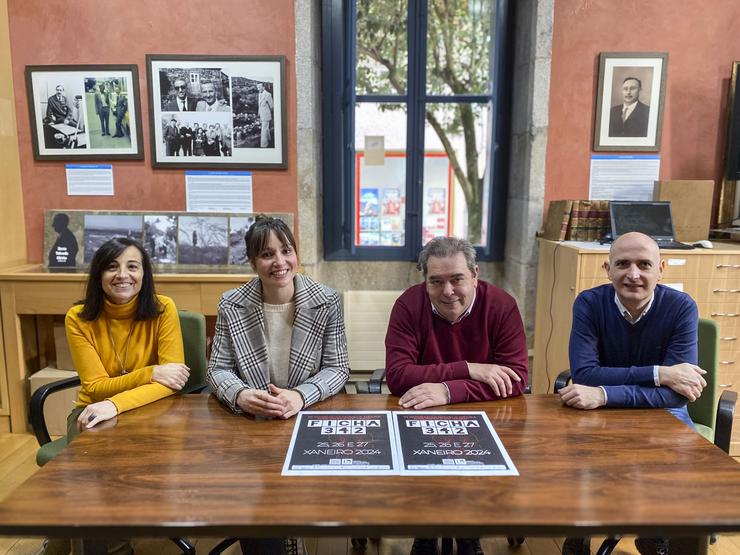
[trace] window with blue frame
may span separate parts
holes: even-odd
[[[503,257],[508,142],[509,0],[326,0],[322,5],[322,58],[324,218],[325,259],[332,260],[414,260],[421,246],[437,235],[454,235],[468,238],[478,248],[480,259],[499,260]]]

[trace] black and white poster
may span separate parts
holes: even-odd
[[[400,465],[399,473],[403,475],[519,475],[515,467],[489,420],[485,412],[439,412],[402,411],[393,413],[396,439]]]
[[[325,411],[321,412],[302,412],[298,414],[282,474],[287,475],[370,475],[397,474],[397,457],[390,412],[386,411],[367,412],[363,411]]]
[[[153,167],[180,167],[184,168],[215,167],[236,169],[259,168],[283,169],[287,167],[287,135],[285,75],[285,60],[284,56],[200,55],[169,55],[147,54],[151,141]]]

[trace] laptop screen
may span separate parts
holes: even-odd
[[[622,201],[610,201],[610,211],[613,239],[623,234],[634,231],[643,233],[657,240],[672,240],[674,236],[670,201],[654,202]]]

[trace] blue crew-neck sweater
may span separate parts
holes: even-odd
[[[571,371],[574,383],[604,387],[607,394],[607,407],[668,408],[678,418],[693,427],[686,408],[687,399],[666,386],[655,387],[653,365],[669,366],[680,363],[697,364],[697,342],[698,312],[695,302],[686,294],[661,285],[656,286],[653,303],[647,314],[635,324],[629,323],[619,311],[614,301],[615,291],[610,283],[583,292],[577,297],[573,307],[573,321],[569,349]]]

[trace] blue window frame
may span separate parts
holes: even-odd
[[[459,0],[451,2],[490,19],[483,22],[491,34],[482,41],[487,73],[484,90],[464,90],[464,78],[442,86],[431,86],[434,77],[445,74],[435,63],[430,34],[445,29],[437,9],[439,0],[392,0],[403,9],[396,23],[396,38],[403,36],[407,58],[397,64],[399,78],[389,87],[360,85],[367,74],[384,65],[370,60],[358,46],[358,37],[370,32],[386,33],[388,29],[370,26],[374,5],[364,0],[327,0],[322,5],[323,202],[324,244],[326,260],[414,260],[422,244],[438,231],[459,235],[467,233],[474,243],[480,260],[502,260],[504,251],[506,184],[508,174],[511,50],[511,4],[509,0]],[[376,135],[384,137],[379,153],[387,173],[393,167],[395,174],[383,173],[379,189],[368,176],[377,175],[378,151],[370,151]],[[460,183],[472,174],[480,187],[469,194]],[[478,220],[471,219],[467,206],[479,205]],[[460,120],[476,117],[475,123],[460,129]],[[452,220],[463,226],[464,233],[452,232]],[[371,130],[364,137],[365,148],[359,148],[362,129]],[[394,133],[383,123],[394,117]],[[431,167],[443,165],[432,181]],[[446,125],[449,130],[445,137],[435,132]],[[466,200],[463,210],[455,198]],[[470,138],[474,127],[478,142]],[[372,185],[362,189],[363,179]],[[384,190],[385,180],[393,183]]]

